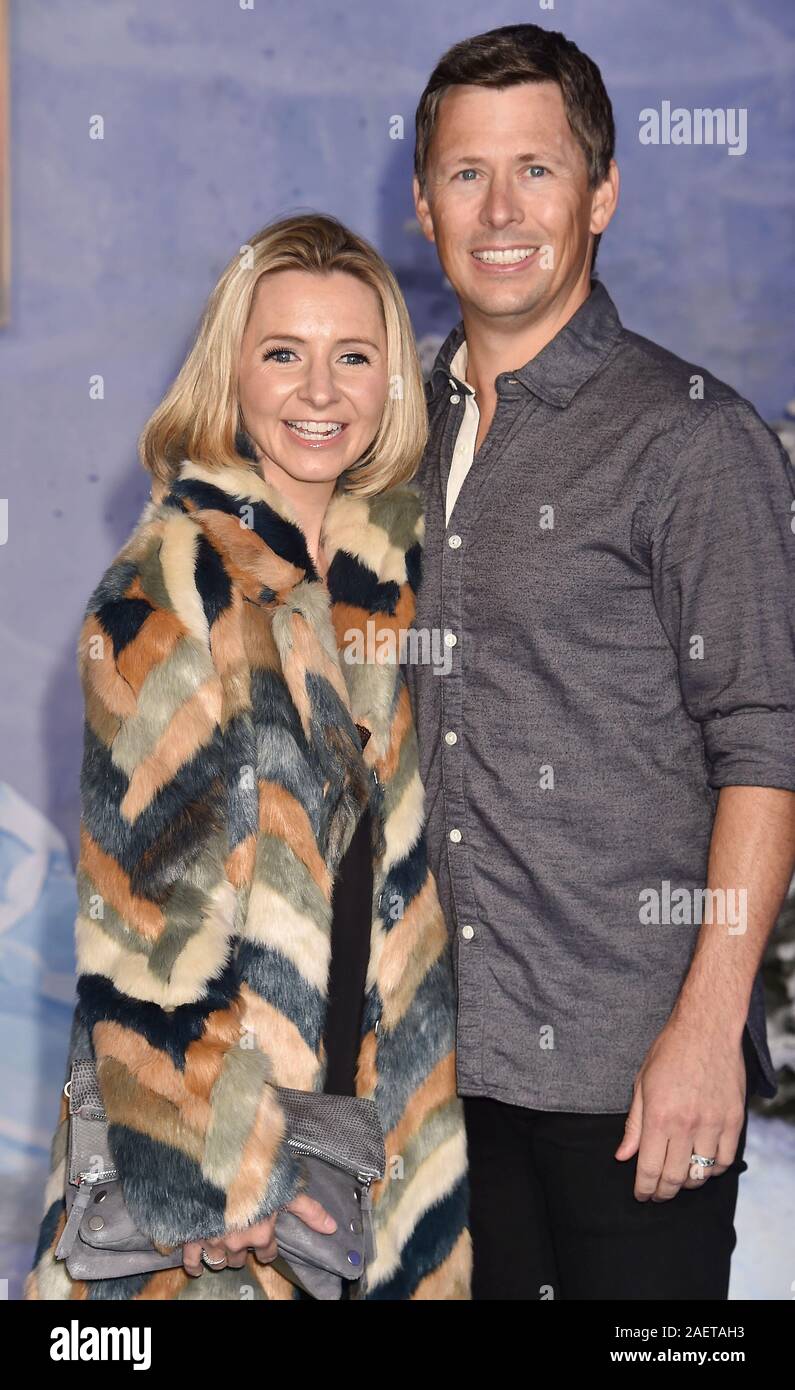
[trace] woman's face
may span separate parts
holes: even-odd
[[[318,273],[289,269],[265,274],[258,285],[241,348],[238,385],[240,406],[246,431],[272,465],[267,473],[278,487],[280,469],[296,482],[333,481],[363,455],[379,428],[387,396],[388,383],[386,335],[378,293],[354,276],[342,271]]]

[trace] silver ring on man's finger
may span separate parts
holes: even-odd
[[[222,1268],[226,1265],[227,1261],[225,1254],[218,1260],[212,1260],[208,1255],[204,1247],[201,1248],[201,1260],[209,1269],[218,1269]]]

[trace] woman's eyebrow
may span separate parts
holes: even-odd
[[[281,342],[304,344],[310,340],[294,335],[280,333],[276,331],[267,333],[257,342],[257,347],[270,340],[277,340]],[[344,343],[364,343],[379,352],[379,345],[366,337],[349,336],[339,338],[335,340],[334,346],[338,346]]]

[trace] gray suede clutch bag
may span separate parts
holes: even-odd
[[[375,1253],[370,1184],[385,1175],[384,1135],[375,1103],[362,1098],[275,1088],[287,1120],[287,1143],[300,1157],[308,1178],[305,1191],[322,1204],[338,1224],[333,1234],[312,1231],[298,1216],[284,1209],[278,1212],[275,1228],[278,1256],[273,1266],[317,1300],[341,1299],[344,1281],[363,1280]],[[149,1237],[137,1229],[125,1205],[121,1182],[110,1155],[108,1128],[92,1057],[75,1058],[66,1090],[70,1110],[66,1196],[67,1221],[55,1253],[75,1279],[109,1279],[181,1266],[182,1247],[164,1255],[154,1248]]]

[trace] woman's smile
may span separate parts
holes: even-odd
[[[307,447],[315,449],[328,447],[339,439],[347,427],[347,422],[329,421],[294,420],[281,421],[296,440]]]

